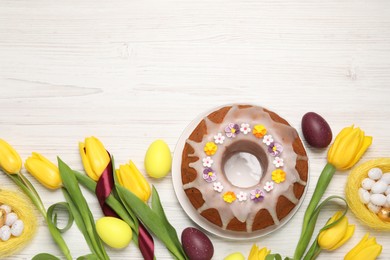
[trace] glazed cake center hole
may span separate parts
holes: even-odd
[[[228,146],[222,160],[223,165],[223,169],[226,179],[233,185],[240,188],[246,188],[251,187],[257,185],[260,181],[263,175],[264,169],[266,169],[268,164],[264,151],[261,147],[256,144],[245,141],[241,141]]]

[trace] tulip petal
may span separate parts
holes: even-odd
[[[344,216],[337,224],[331,227],[320,232],[319,236],[318,237],[318,242],[319,246],[323,249],[329,250],[338,244],[344,237],[348,228],[348,219]],[[342,216],[342,212],[336,212],[332,218],[328,220],[327,225],[331,224],[337,220]]]
[[[257,260],[257,258],[258,246],[255,244],[254,243],[250,251],[248,258],[248,260]]]
[[[89,137],[85,139],[85,152],[86,156],[88,159],[92,169],[96,176],[100,177],[100,176],[106,168],[109,162],[110,162],[110,158],[107,151],[106,150],[100,140],[95,137]]]
[[[4,140],[0,138],[0,166],[6,173],[11,174],[17,174],[21,169],[22,165],[22,161],[20,156],[14,148]]]
[[[31,157],[27,158],[25,162],[25,167],[29,173],[43,185],[47,188],[52,189],[57,189],[61,187],[62,183],[59,171],[57,167],[51,162],[47,159],[41,155],[37,153],[33,153]]]
[[[378,244],[376,244],[363,248],[354,258],[354,259],[359,260],[374,260],[378,257],[382,250],[382,246]]]
[[[81,142],[79,142],[79,150],[82,161],[84,168],[85,171],[89,177],[95,181],[97,181],[99,178],[92,169],[92,168],[86,155],[85,150],[85,144]]]
[[[340,247],[348,241],[352,236],[355,230],[355,225],[349,225],[345,234],[342,240],[339,241],[336,245],[329,249],[331,251],[332,251]]]

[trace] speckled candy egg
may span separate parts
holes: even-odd
[[[386,196],[382,194],[371,194],[370,198],[370,202],[375,205],[379,206],[383,206],[386,202]]]
[[[11,234],[16,237],[20,236],[23,232],[24,228],[24,222],[22,220],[18,219],[19,220],[16,220],[13,224],[11,228]]]
[[[390,173],[384,173],[381,178],[380,180],[388,184],[389,186],[390,184]]]
[[[385,192],[385,195],[389,195],[390,193],[390,186],[388,186]]]
[[[15,222],[18,218],[17,214],[13,212],[10,212],[12,213],[8,213],[6,216],[6,218],[5,225],[6,225],[11,227]]]
[[[359,188],[358,192],[360,200],[363,204],[368,204],[370,201],[370,193],[366,190],[362,188]]]
[[[1,204],[3,205],[0,205],[0,209],[3,209],[7,214],[11,212],[11,210],[12,210],[10,206],[5,204]]]
[[[374,180],[379,180],[382,176],[382,170],[379,168],[373,168],[369,170],[368,174],[369,178],[373,179]]]
[[[372,193],[377,194],[382,194],[387,190],[388,186],[387,184],[382,181],[378,181],[372,186],[371,191]]]
[[[194,260],[207,260],[211,259],[214,253],[214,248],[212,243],[208,237],[201,231],[197,229],[192,227],[187,227],[189,228],[184,229],[181,236],[181,240],[183,248],[189,259]]]
[[[376,214],[380,211],[381,207],[373,204],[373,202],[372,204],[371,202],[367,204],[367,208],[372,212]]]
[[[301,127],[302,125],[302,132],[308,144],[316,148],[323,148],[327,147],[330,143],[332,139],[332,132],[330,127],[328,123],[321,116],[316,113],[312,112],[307,112],[302,118]]]
[[[0,228],[0,238],[2,241],[6,241],[9,240],[9,239],[11,235],[10,227],[6,225],[5,225]]]
[[[369,178],[365,178],[365,180],[364,178],[361,184],[362,188],[366,190],[371,190],[372,186],[375,184],[375,181]]]

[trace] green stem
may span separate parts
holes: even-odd
[[[331,164],[327,163],[322,171],[318,181],[311,199],[305,213],[303,222],[301,235],[296,248],[294,255],[294,260],[300,260],[305,252],[309,241],[302,241],[307,239],[307,237],[311,237],[312,233],[313,233],[314,229],[308,230],[310,221],[312,217],[313,213],[316,209],[318,204],[327,188],[333,176],[337,169]]]

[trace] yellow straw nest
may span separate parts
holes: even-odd
[[[21,249],[31,240],[35,233],[37,226],[37,219],[32,203],[24,194],[16,192],[5,190],[0,188],[0,205],[5,204],[9,205],[12,209],[18,216],[24,223],[24,228],[23,232],[19,237],[15,237],[11,236],[9,240],[5,241],[0,240],[0,258],[2,258],[14,254]]]
[[[374,229],[384,231],[390,231],[390,222],[386,222],[379,219],[377,215],[369,210],[360,200],[359,196],[358,191],[361,186],[362,180],[368,176],[368,171],[371,169],[376,167],[381,169],[384,172],[390,172],[390,158],[380,158],[368,161],[360,165],[352,170],[348,177],[347,184],[345,189],[346,197],[348,203],[351,210],[357,217],[361,221],[368,226]]]

